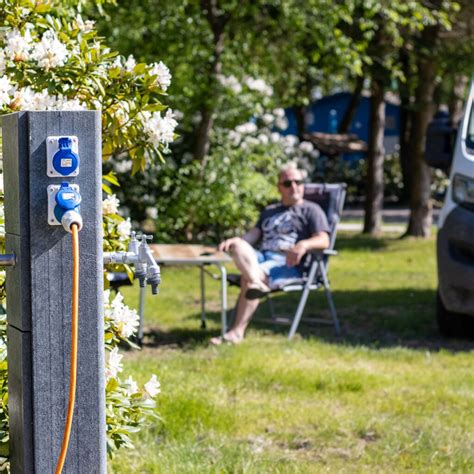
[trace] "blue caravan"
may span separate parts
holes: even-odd
[[[340,122],[342,119],[351,99],[351,94],[347,92],[340,92],[317,100],[307,107],[306,124],[306,132],[336,133]],[[398,151],[400,130],[400,107],[394,103],[386,102],[386,111],[385,138],[384,142],[386,154],[392,154]],[[360,101],[348,132],[357,135],[359,139],[367,142],[369,137],[370,98],[363,96]],[[295,112],[293,107],[285,110],[289,125],[287,129],[282,133],[287,134],[297,134],[297,125]],[[350,159],[357,159],[363,155],[359,154],[350,154]]]

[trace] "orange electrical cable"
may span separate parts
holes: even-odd
[[[72,240],[73,267],[72,284],[72,327],[71,344],[70,375],[69,396],[66,421],[60,455],[56,467],[55,474],[61,474],[65,461],[69,443],[75,402],[77,371],[77,357],[78,335],[78,307],[79,285],[79,249],[78,228],[77,224],[71,224]]]

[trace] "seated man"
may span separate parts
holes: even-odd
[[[241,291],[238,301],[235,321],[232,327],[224,336],[212,338],[210,342],[218,346],[221,342],[240,343],[244,338],[245,331],[259,303],[259,299],[267,294],[284,281],[302,277],[302,258],[309,250],[324,249],[329,246],[329,226],[325,213],[317,204],[304,200],[303,172],[297,169],[293,163],[283,168],[279,173],[278,188],[281,195],[281,202],[266,207],[262,212],[256,225],[242,237],[233,237],[222,242],[219,246],[219,250],[231,253],[235,264],[241,273]],[[259,252],[252,248],[260,241]]]

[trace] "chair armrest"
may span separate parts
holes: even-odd
[[[337,251],[330,249],[319,249],[315,250],[312,250],[307,253],[309,253],[313,255],[317,258],[318,257],[326,256],[337,255],[338,253]]]

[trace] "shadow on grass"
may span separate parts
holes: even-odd
[[[332,325],[312,324],[301,322],[297,336],[306,339],[313,338],[331,343],[357,346],[364,345],[373,348],[382,348],[400,346],[414,349],[435,351],[442,349],[453,351],[467,351],[474,350],[474,340],[445,339],[439,334],[435,319],[435,294],[433,290],[393,289],[380,291],[334,291],[333,295],[342,329],[342,335],[336,336]],[[196,329],[182,328],[163,329],[149,328],[145,335],[144,346],[151,347],[175,345],[185,349],[190,349],[197,345],[206,343],[212,335],[217,335],[218,331],[211,331],[199,328],[200,322],[200,313],[186,315],[185,320],[195,320]],[[250,329],[286,335],[290,327],[268,321],[270,315],[268,305],[263,301],[250,325]],[[331,319],[324,294],[320,291],[311,293],[303,318],[315,317]],[[272,297],[276,314],[290,316],[296,310],[299,294],[282,295]],[[220,312],[209,312],[207,316],[208,320],[220,324],[221,317]],[[228,320],[233,312],[229,311]],[[263,317],[265,321],[258,320]]]
[[[345,250],[358,251],[363,251],[370,250],[372,251],[385,249],[391,240],[399,240],[395,237],[390,237],[384,236],[383,238],[379,238],[362,234],[350,235],[338,234],[336,245],[336,249],[339,251]]]

